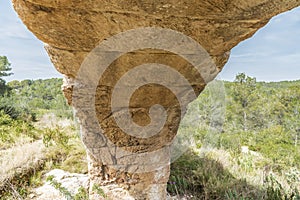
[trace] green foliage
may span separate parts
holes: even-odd
[[[74,198],[70,191],[69,191],[64,187],[63,187],[61,183],[60,183],[54,179],[54,176],[48,176],[46,180],[56,189],[59,190],[60,193],[68,200],[74,200]]]
[[[12,89],[11,94],[14,104],[20,105],[20,107],[25,108],[38,115],[41,116],[48,112],[52,112],[61,117],[65,117],[72,118],[72,112],[70,108],[66,103],[66,101],[61,91],[62,79],[52,78],[53,79],[40,80],[42,79],[37,80],[33,80],[13,81],[6,84]]]
[[[269,83],[257,82],[255,78],[243,74],[238,74],[234,82],[224,82],[226,89],[226,116],[222,131],[216,135],[210,130],[211,119],[209,115],[213,108],[209,99],[209,93],[205,90],[196,101],[189,105],[189,109],[184,119],[190,121],[196,119],[192,126],[180,126],[179,132],[186,136],[188,132],[195,138],[197,151],[207,148],[206,144],[210,144],[214,147],[230,153],[231,157],[226,162],[230,163],[226,169],[217,161],[223,157],[212,158],[208,155],[200,157],[192,154],[185,155],[173,163],[168,189],[171,194],[181,196],[193,194],[195,198],[186,198],[190,199],[299,199],[299,189],[300,181],[298,173],[300,173],[300,149],[299,145],[300,131],[300,81]],[[281,179],[268,176],[263,184],[259,182],[252,182],[255,177],[260,176],[266,166]],[[242,145],[250,149],[248,155],[241,152]],[[295,169],[291,172],[285,173],[291,169]],[[197,111],[194,115],[192,111]]]
[[[37,114],[40,116],[50,111],[62,117],[72,117],[72,113],[71,109],[67,105],[65,100],[61,91],[62,79],[55,78],[44,80],[27,80],[19,81],[15,80],[7,83],[1,77],[13,75],[9,72],[11,69],[10,64],[6,56],[0,56],[0,110],[2,110],[7,114],[8,114],[14,119],[20,119],[28,121],[32,120],[32,121],[36,120]]]
[[[11,70],[10,65],[11,65],[8,60],[6,56],[0,56],[0,96],[3,96],[9,93],[10,92],[10,88],[6,85],[6,82],[1,78],[3,77],[12,75],[12,73],[8,72]]]
[[[74,127],[67,127],[63,128],[58,126],[51,129],[48,128],[43,131],[43,142],[47,149],[47,157],[50,157],[56,160],[59,159],[59,162],[55,164],[55,169],[61,169],[73,173],[87,173],[86,151],[80,139],[79,135],[75,133]]]
[[[60,147],[68,149],[69,147],[68,143],[70,138],[70,137],[63,132],[60,127],[58,127],[58,126],[54,129],[47,128],[42,131],[44,131],[43,140],[44,145],[47,147],[54,145],[54,144]]]
[[[267,175],[265,185],[266,183],[266,194],[265,199],[268,200],[300,200],[300,194],[297,188],[293,188],[289,191],[287,192],[282,185],[272,174],[268,176]]]
[[[98,194],[104,198],[105,198],[106,200],[107,196],[104,191],[99,185],[95,184],[93,184],[92,189],[92,191],[96,192]]]
[[[247,196],[251,196],[255,199],[260,199],[262,193],[258,193],[253,190],[253,186],[249,185],[245,180],[241,180],[237,179],[217,161],[212,159],[207,156],[201,157],[194,152],[189,151],[171,165],[171,172],[170,179],[168,185],[168,192],[172,195],[191,197],[187,199],[225,199],[228,194],[229,188],[232,192],[236,193],[239,198],[246,198]]]
[[[0,98],[2,95],[2,97],[9,94],[11,90],[6,84],[6,82],[2,79],[0,77]]]
[[[61,183],[60,183],[54,179],[54,176],[48,176],[46,180],[56,189],[68,200],[88,200],[88,191],[84,188],[82,187],[78,188],[78,190],[76,194],[73,194],[64,187],[63,187]]]
[[[43,175],[42,172],[39,171],[39,172],[34,173],[34,175],[30,177],[29,184],[30,186],[35,188],[43,185],[42,176]]]
[[[33,141],[39,138],[40,136],[40,130],[39,130],[35,128],[30,124],[24,121],[20,120],[14,120],[11,116],[0,110],[0,148],[8,148],[16,144],[21,142],[21,143]]]
[[[11,71],[10,65],[11,67],[11,65],[8,60],[6,56],[0,56],[0,78],[5,76],[9,76],[13,74],[8,71]]]
[[[7,114],[12,118],[16,120],[18,119],[29,122],[33,122],[36,121],[36,113],[32,112],[32,111],[27,105],[21,106],[17,104],[16,103],[13,97],[11,95],[10,97],[6,96],[7,97],[0,98],[0,110]]]
[[[9,95],[4,95],[0,100],[0,110],[4,110],[8,114],[15,119],[22,119],[28,121],[35,121],[38,113],[42,115],[46,112],[52,111],[50,112],[59,113],[63,117],[67,116],[70,117],[72,116],[72,112],[68,106],[67,106],[60,88],[62,83],[62,79],[49,79],[45,80],[39,80],[31,81],[33,80],[14,81],[7,83],[8,87],[11,89]]]
[[[168,188],[170,195],[184,196],[188,199],[284,199],[299,199],[299,189],[300,147],[299,143],[300,133],[299,121],[300,105],[300,81],[273,83],[262,83],[244,74],[239,74],[234,82],[225,82],[227,96],[226,101],[226,117],[222,132],[216,137],[208,135],[211,122],[210,112],[213,106],[209,91],[204,91],[198,99],[190,105],[189,110],[197,110],[197,116],[186,116],[186,120],[191,120],[197,118],[192,127],[185,126],[180,128],[180,132],[190,132],[195,139],[197,153],[189,151],[173,163]],[[82,146],[80,140],[73,130],[65,130],[61,127],[56,127],[52,129],[47,129],[42,133],[31,125],[31,113],[40,116],[48,112],[53,112],[62,117],[68,117],[72,116],[71,110],[66,104],[60,89],[62,83],[61,79],[50,79],[48,80],[38,80],[12,81],[7,84],[11,89],[11,93],[0,98],[0,148],[5,148],[15,144],[20,136],[25,136],[30,141],[42,137],[45,145],[51,153],[51,157],[59,160],[53,167],[69,171],[82,173],[87,171],[87,164],[85,160],[85,150]],[[207,143],[213,143],[217,147],[231,154],[227,164],[208,154],[199,156],[199,150]],[[58,183],[52,182],[62,193],[75,199],[87,199],[87,192],[84,188],[80,188],[77,194],[71,194]],[[264,183],[250,183],[249,180],[254,179],[257,171],[262,172],[267,165],[277,176],[270,174],[266,177]],[[104,198],[107,198],[100,186],[94,185],[92,189]],[[241,146],[249,147],[250,155],[241,153]],[[39,177],[31,180],[32,184],[39,185]],[[250,178],[246,179],[243,173],[249,174]],[[236,171],[229,171],[230,166]],[[25,195],[27,191],[19,191]],[[284,185],[281,179],[288,183]]]
[[[75,200],[86,200],[90,199],[88,197],[88,193],[87,189],[86,189],[82,187],[81,187],[77,190],[79,191],[75,194],[74,199]]]
[[[68,140],[68,143],[64,142],[63,143],[52,141],[48,148],[44,150],[44,159],[35,166],[30,166],[31,172],[21,176],[18,175],[16,178],[19,182],[13,182],[9,188],[5,188],[5,192],[0,190],[0,200],[4,200],[25,199],[28,194],[30,194],[31,189],[37,187],[41,186],[43,182],[42,178],[44,174],[50,170],[55,169],[61,169],[73,173],[78,173],[87,174],[87,169],[86,152],[79,137],[75,132],[74,127],[69,127],[59,128],[60,133],[57,133],[56,127],[52,131],[56,136],[61,135]],[[86,200],[89,198],[86,198],[88,194],[87,190],[81,187],[76,194],[72,195],[73,199],[78,200]],[[42,131],[39,132],[39,136],[45,133]],[[16,140],[20,138],[25,139],[20,136]]]
[[[12,124],[13,119],[7,114],[2,110],[0,110],[0,125],[8,125]]]

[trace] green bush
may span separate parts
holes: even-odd
[[[27,122],[26,121],[18,120],[13,119],[10,115],[6,114],[4,111],[0,111],[0,148],[8,148],[19,142],[28,142],[39,139],[41,136],[41,131],[35,128],[34,127],[34,126]]]
[[[3,110],[0,110],[0,126],[3,125],[11,125],[13,121],[13,120],[10,115],[6,114]]]

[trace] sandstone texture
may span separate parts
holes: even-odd
[[[230,50],[240,42],[250,37],[274,16],[300,5],[299,0],[185,0],[39,0],[12,0],[16,11],[28,29],[44,42],[51,61],[59,72],[65,75],[63,90],[68,101],[75,109],[81,125],[82,139],[87,149],[89,157],[90,199],[100,199],[92,189],[95,184],[100,185],[111,199],[166,199],[166,184],[168,180],[171,148],[180,122],[186,111],[186,106],[199,95],[206,85],[210,81],[220,72],[229,58]],[[111,37],[123,32],[148,27],[139,35],[134,32],[122,43],[118,36],[112,40]],[[192,39],[202,47],[201,51],[189,39],[163,30],[164,29],[173,30]],[[147,65],[137,74],[129,72],[146,63],[159,63],[160,65]],[[100,65],[107,63],[107,68],[83,68],[87,65]],[[184,77],[183,81],[175,75],[168,75],[175,70]],[[130,48],[133,44],[138,47],[142,43],[144,48]],[[135,129],[130,129],[130,123],[134,124]],[[135,81],[145,82],[142,86]],[[100,49],[97,45],[105,43]],[[124,122],[125,129],[119,124]],[[130,79],[123,82],[123,77]],[[136,135],[137,129],[141,136]],[[196,62],[200,57],[202,62]],[[160,125],[162,129],[156,130]],[[102,55],[100,60],[97,56]],[[170,66],[172,70],[165,67]]]

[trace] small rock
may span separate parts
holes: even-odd
[[[49,176],[53,176],[55,181],[56,181],[61,184],[61,187],[66,188],[71,194],[75,195],[80,187],[87,189],[89,185],[89,179],[88,175],[83,174],[71,173],[58,169],[56,169],[49,172],[45,175],[45,178]],[[46,180],[44,185],[38,188],[34,189],[33,193],[29,196],[30,199],[43,200],[65,200],[66,198],[55,188],[47,181]]]

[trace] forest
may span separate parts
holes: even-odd
[[[266,82],[259,82],[253,77],[240,72],[233,82],[225,81],[217,81],[217,86],[224,86],[224,98],[218,102],[211,93],[216,92],[214,84],[209,84],[199,98],[190,104],[184,121],[195,120],[191,123],[182,123],[178,133],[185,137],[190,137],[193,143],[186,152],[171,165],[171,174],[168,189],[169,195],[190,199],[300,199],[300,116],[300,81]],[[48,171],[56,168],[79,173],[87,173],[87,165],[84,147],[81,144],[77,126],[72,110],[66,103],[61,91],[62,79],[56,78],[44,80],[28,80],[5,82],[3,77],[9,76],[11,69],[6,57],[0,56],[0,163],[3,169],[0,187],[0,199],[26,198],[33,189],[43,184],[43,175]],[[46,149],[36,169],[25,169],[21,172],[17,172],[14,167],[4,170],[5,158],[8,151],[18,146],[28,144],[33,144],[40,140]],[[77,194],[71,195],[72,199],[87,199],[85,188],[81,188]],[[54,123],[50,126],[40,126],[45,116],[50,116]],[[56,122],[66,119],[71,121],[67,127]],[[71,196],[66,190],[56,183],[57,188],[67,196]],[[219,105],[224,111],[217,110]]]

